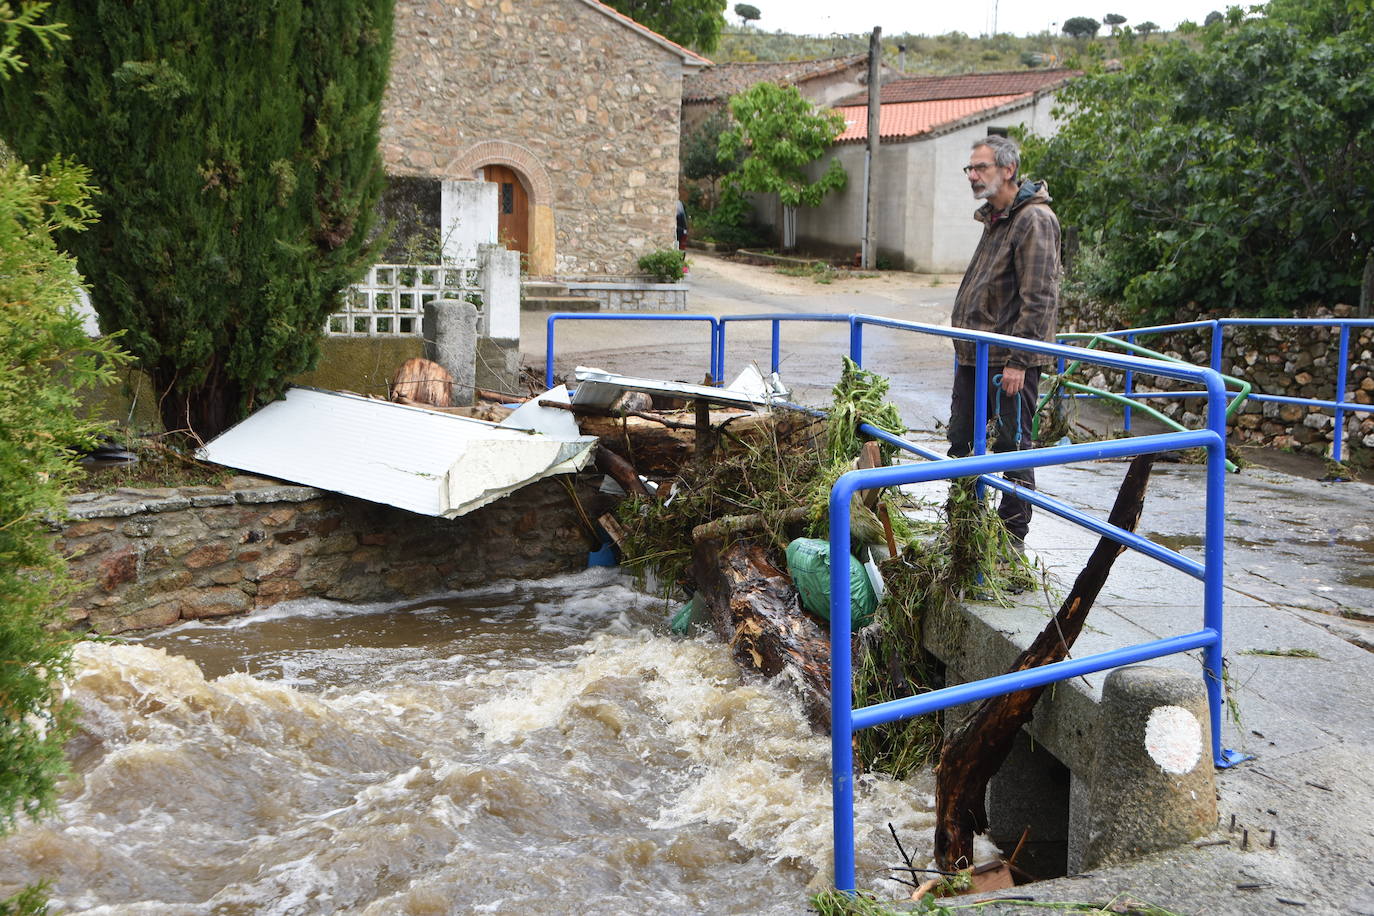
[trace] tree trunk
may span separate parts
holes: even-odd
[[[208,442],[243,418],[239,408],[244,396],[241,388],[226,377],[218,360],[212,360],[205,379],[198,385],[188,390],[173,388],[179,378],[175,368],[157,367],[147,371],[153,388],[159,395],[158,408],[165,431],[188,433],[202,443]]]
[[[726,548],[718,538],[703,538],[694,544],[693,576],[709,611],[716,635],[732,647],[736,662],[745,669],[757,671],[769,679],[783,673],[797,687],[810,723],[820,731],[829,729],[829,637],[821,623],[801,609],[797,592],[788,573],[774,562],[773,552],[758,545],[735,543]]]
[[[955,870],[972,864],[973,836],[987,829],[988,822],[985,804],[986,785],[1008,755],[1017,730],[1032,719],[1034,706],[1045,688],[1038,687],[984,700],[966,723],[945,739],[936,773],[937,822],[935,840],[935,860],[940,869]],[[1127,549],[1110,538],[1102,537],[1056,615],[1027,650],[1020,655],[1009,671],[1022,671],[1063,660],[1080,633],[1090,609],[1107,578],[1116,558]],[[1133,459],[1109,517],[1109,523],[1133,532],[1140,517],[1154,456],[1141,456]]]

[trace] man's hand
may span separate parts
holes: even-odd
[[[1003,367],[1001,386],[1004,393],[1009,396],[1015,395],[1021,391],[1024,385],[1025,369],[1008,365]]]

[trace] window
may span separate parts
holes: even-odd
[[[987,136],[993,136],[1008,137],[1009,128],[1005,127],[989,127],[987,130]]]
[[[514,185],[510,182],[503,182],[500,184],[501,192],[501,214],[514,214]]]

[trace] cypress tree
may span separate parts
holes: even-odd
[[[315,365],[323,325],[345,287],[362,275],[373,254],[368,240],[384,178],[378,144],[380,108],[388,71],[394,0],[138,0],[58,0],[45,17],[65,24],[72,39],[47,54],[29,47],[29,67],[0,86],[0,135],[25,162],[40,163],[57,154],[69,155],[91,168],[99,222],[85,233],[61,235],[60,242],[76,256],[104,331],[126,330],[121,342],[153,380],[164,425],[209,438],[282,391],[288,378]]]

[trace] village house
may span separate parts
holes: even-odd
[[[401,0],[396,4],[393,59],[383,110],[382,149],[393,187],[385,208],[403,224],[408,220],[396,211],[409,208],[412,221],[441,227],[445,254],[470,254],[478,242],[499,241],[522,254],[527,275],[565,278],[632,275],[640,255],[675,246],[680,104],[684,74],[711,63],[595,0]]]
[[[971,217],[977,206],[961,171],[975,139],[1021,127],[1041,135],[1051,135],[1058,127],[1051,114],[1055,90],[1080,73],[1066,68],[910,78],[881,84],[878,169],[877,255],[879,262],[909,270],[931,272],[962,272],[977,243],[982,227]],[[820,207],[796,209],[796,240],[800,249],[848,259],[861,249],[866,201],[864,183],[868,111],[866,90],[838,100],[833,107],[845,117],[846,127],[827,156],[812,167],[817,175],[837,158],[851,177],[847,187],[826,197]],[[778,226],[781,214],[775,202],[759,200],[758,217],[765,225]]]

